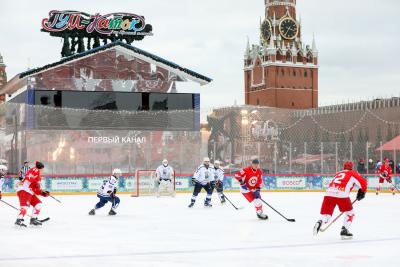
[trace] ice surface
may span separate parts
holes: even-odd
[[[400,196],[368,194],[365,200],[355,204],[356,215],[352,229],[355,238],[351,241],[342,241],[339,236],[342,219],[331,228],[317,237],[312,236],[312,228],[319,215],[319,211],[323,193],[263,193],[264,199],[287,216],[295,218],[297,223],[288,223],[268,208],[264,209],[270,217],[270,221],[261,221],[257,219],[253,208],[237,193],[227,193],[231,200],[246,209],[236,211],[228,203],[222,207],[213,195],[213,209],[207,209],[203,207],[204,194],[199,196],[198,201],[193,209],[187,209],[190,198],[190,194],[178,194],[176,198],[165,197],[158,199],[154,197],[131,198],[127,195],[122,195],[118,215],[114,217],[108,216],[109,206],[100,210],[94,218],[86,215],[97,201],[96,196],[58,196],[64,202],[60,204],[49,198],[44,199],[44,206],[41,217],[51,216],[51,220],[40,228],[16,229],[13,225],[16,215],[14,210],[0,203],[0,267],[26,267],[82,266],[86,267],[135,266],[299,266],[346,266],[400,266],[400,260],[396,253],[400,247]],[[3,197],[3,199],[17,206],[17,197]]]

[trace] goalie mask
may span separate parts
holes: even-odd
[[[206,156],[203,160],[203,164],[206,166],[209,166],[210,164],[210,159],[207,157]]]
[[[169,160],[165,159],[162,161],[162,165],[165,167],[169,166],[168,165],[168,161]]]

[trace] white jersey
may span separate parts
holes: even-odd
[[[4,175],[6,175],[8,169],[7,166],[6,166],[2,164],[0,164],[0,174],[1,172],[0,177],[0,193],[2,190],[2,188],[5,181]]]
[[[156,170],[156,176],[158,179],[167,180],[172,180],[174,171],[172,167],[168,165],[169,166],[160,165]]]
[[[203,185],[205,185],[210,182],[214,181],[214,168],[210,166],[208,168],[204,165],[200,165],[194,174],[193,178],[195,178],[195,181]]]
[[[224,170],[220,168],[215,168],[214,166],[214,181],[219,181],[223,182],[224,176]]]
[[[0,177],[0,192],[2,192],[2,188],[5,181],[5,179],[2,175],[2,177]]]
[[[115,191],[118,186],[118,179],[114,176],[110,176],[109,178],[103,181],[103,184],[99,189],[97,193],[97,194],[101,196],[108,197]]]

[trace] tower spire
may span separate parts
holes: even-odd
[[[0,66],[5,66],[2,55],[1,54],[0,52]]]
[[[247,37],[247,41],[245,53],[245,58],[249,58],[250,54],[250,45],[249,38],[247,35],[246,39]]]
[[[318,51],[316,43],[315,34],[313,34],[312,48],[312,52],[314,53],[318,53]]]

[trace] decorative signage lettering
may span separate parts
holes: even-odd
[[[51,36],[60,37],[64,39],[64,45],[61,53],[63,57],[72,55],[77,52],[80,53],[90,49],[95,48],[100,46],[100,39],[105,45],[109,41],[113,42],[118,40],[123,41],[129,44],[136,40],[141,40],[146,36],[153,36],[151,24],[146,24],[144,16],[124,12],[118,13],[113,13],[102,15],[98,13],[91,15],[83,12],[73,11],[58,11],[54,10],[49,12],[49,17],[42,20],[42,31],[50,33]],[[84,42],[85,38],[87,41],[86,48]]]

